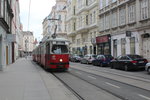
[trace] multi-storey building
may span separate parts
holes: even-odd
[[[25,55],[30,55],[35,47],[35,43],[33,33],[29,31],[23,31],[22,35],[23,33],[23,40],[22,38],[23,44],[23,50]]]
[[[46,35],[50,35],[51,34],[50,31],[51,33],[50,28],[50,24],[49,17],[46,17],[43,22],[42,24],[43,26],[43,35],[42,33],[43,37],[46,37]]]
[[[52,10],[50,14],[44,19],[43,24],[43,38],[44,36],[43,40],[46,36],[51,36],[52,34],[56,32],[57,36],[58,37],[62,37],[67,38],[67,34],[66,23],[66,13],[67,15],[66,8],[66,4],[67,0],[56,0],[56,2],[55,6],[52,7]]]
[[[11,37],[12,33],[11,28],[11,24],[13,16],[12,8],[11,7],[11,2],[13,1],[9,0],[0,0],[0,70],[3,70],[7,64],[8,65],[11,61],[10,60],[12,59],[9,59],[13,56],[11,56],[12,44],[11,46],[12,42],[13,41],[8,41],[10,40],[9,37]]]
[[[97,41],[96,40],[98,49],[99,47],[99,52],[104,54],[108,52],[109,50],[114,57],[125,54],[139,54],[150,60],[150,8],[150,1],[148,0],[100,0],[99,11],[99,37],[96,37]]]
[[[14,14],[14,16],[12,20],[12,33],[14,37],[15,35],[15,40],[12,44],[12,48],[15,50],[13,50],[14,52],[12,54],[13,58],[12,56],[12,62],[14,62],[18,57],[19,59],[19,50],[21,47],[21,42],[20,41],[22,40],[22,36],[21,32],[22,30],[22,26],[20,20],[20,8],[19,1],[17,0],[11,0],[12,10]]]
[[[98,23],[98,0],[68,0],[68,4],[67,9],[68,7],[67,19],[68,33],[69,37],[72,42],[71,43],[71,53],[75,53],[84,55],[88,53],[91,54],[96,54],[96,52],[95,37],[97,36],[98,28],[97,21]]]

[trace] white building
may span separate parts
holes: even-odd
[[[67,38],[67,34],[66,21],[66,15],[67,13],[65,7],[66,9],[66,1],[68,0],[56,0],[56,2],[55,6],[52,7],[52,10],[50,14],[44,19],[43,24],[43,37],[49,36],[50,34],[50,36],[56,32],[57,36],[58,37],[62,37]]]
[[[20,43],[22,42],[20,42],[22,39],[22,35],[21,37],[22,33],[21,35],[22,27],[20,20],[20,8],[19,1],[17,0],[11,0],[12,6],[12,10],[14,14],[14,16],[12,20],[12,33],[15,37],[15,42],[13,42],[12,46],[14,49],[14,53],[11,55],[15,56],[12,58],[12,62],[14,62],[18,57],[19,59],[19,49],[21,44]]]
[[[71,53],[75,53],[80,55],[91,54],[96,54],[96,52],[95,37],[97,36],[98,32],[98,0],[68,0],[67,9],[67,30],[69,38],[71,41]]]
[[[143,56],[149,60],[150,60],[150,15],[150,1],[148,0],[100,0],[99,11],[99,33],[98,35],[102,37],[105,35],[110,35],[111,37],[109,41],[109,45],[111,45],[111,54],[115,57],[126,54],[138,54]],[[106,46],[104,45],[101,50],[103,50],[105,51]],[[102,41],[100,44],[104,44]],[[100,49],[100,45],[96,45],[99,46]]]
[[[25,56],[27,54],[31,54],[34,48],[35,48],[34,39],[33,33],[29,31],[24,31],[22,32],[23,36],[23,40],[22,38],[23,44],[22,43],[23,47],[23,49]]]

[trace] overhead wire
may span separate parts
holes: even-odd
[[[29,0],[29,6],[28,19],[28,29],[27,30],[29,31],[30,19],[30,12],[31,4],[31,0]]]

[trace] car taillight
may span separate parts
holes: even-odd
[[[144,62],[147,63],[149,62],[145,59]]]
[[[137,61],[130,61],[133,63],[137,63]]]
[[[104,59],[106,58],[102,59],[104,61],[107,59]]]

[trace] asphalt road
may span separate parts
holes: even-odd
[[[117,100],[121,99],[126,100],[150,100],[150,89],[148,88],[150,83],[150,77],[144,71],[126,72],[124,71],[107,68],[103,68],[97,67],[90,65],[75,63],[70,63],[71,67],[69,71],[64,73],[55,73],[56,77],[57,76],[80,95],[85,99],[83,100]]]

